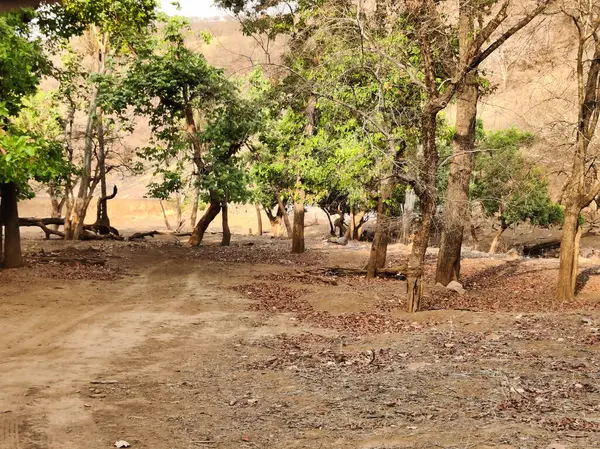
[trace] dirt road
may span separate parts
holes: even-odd
[[[544,448],[555,440],[571,448],[592,448],[600,441],[600,340],[593,331],[600,321],[595,306],[583,311],[518,314],[512,312],[430,311],[411,318],[403,314],[396,280],[366,284],[359,280],[324,282],[319,278],[294,277],[306,264],[327,263],[331,251],[338,251],[336,258],[362,262],[367,250],[316,250],[293,260],[281,246],[191,249],[170,244],[150,246],[117,244],[103,246],[96,252],[107,259],[107,268],[72,268],[36,263],[20,271],[0,272],[0,448],[110,448],[118,440],[126,440],[135,448],[449,448]],[[61,243],[35,243],[29,251],[64,249]],[[269,264],[254,263],[252,258],[264,251],[272,256]],[[86,251],[84,245],[71,251]]]

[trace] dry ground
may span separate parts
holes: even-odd
[[[287,241],[236,237],[236,247],[220,248],[213,235],[204,247],[193,250],[165,240],[148,243],[98,243],[69,246],[62,242],[27,240],[28,268],[0,273],[0,448],[109,448],[121,438],[136,448],[382,448],[545,448],[554,441],[572,449],[600,447],[600,301],[600,280],[592,263],[584,264],[580,300],[572,305],[552,302],[556,260],[518,261],[473,258],[464,261],[465,284],[470,292],[462,297],[434,287],[427,290],[427,311],[410,317],[403,312],[404,282],[327,277],[301,274],[312,266],[362,266],[369,254],[367,245],[334,247],[313,240],[306,255],[290,256]],[[47,263],[56,255],[106,261],[106,266]],[[404,259],[404,248],[392,248],[391,263]]]

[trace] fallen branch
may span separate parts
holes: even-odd
[[[140,233],[136,233],[126,238],[126,240],[130,241],[135,240],[141,240],[145,238],[146,237],[150,237],[154,238],[155,235],[160,235],[164,234],[160,232],[155,230],[155,231],[144,232]]]
[[[50,235],[55,235],[64,238],[64,233],[59,231],[48,228],[47,225],[64,225],[64,220],[57,218],[44,219],[26,218],[19,218],[19,225],[22,227],[38,227],[43,230],[46,236],[46,239],[50,239]]]
[[[347,276],[367,276],[367,269],[362,269],[339,267],[327,267],[314,270],[305,271],[307,272],[305,273],[326,276],[338,276],[342,277]],[[406,270],[406,266],[397,266],[394,267],[377,270],[376,277],[385,278],[394,278],[396,279],[404,277]]]

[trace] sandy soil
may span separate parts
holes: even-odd
[[[597,266],[583,262],[582,299],[575,304],[556,304],[550,295],[557,261],[515,261],[471,258],[463,263],[468,294],[462,297],[430,286],[427,293],[428,311],[410,317],[403,312],[404,282],[329,277],[309,272],[316,267],[336,265],[360,267],[369,255],[367,245],[329,246],[313,239],[305,256],[290,256],[287,241],[235,236],[236,247],[220,248],[212,235],[204,247],[193,250],[167,239],[145,243],[112,242],[70,245],[57,241],[26,240],[29,267],[0,274],[0,448],[110,448],[118,440],[126,440],[135,448],[505,448],[545,448],[555,441],[569,448],[594,448],[600,440],[600,323]],[[52,263],[57,257],[85,259],[105,265]],[[407,248],[395,245],[391,250],[391,264],[404,259]]]

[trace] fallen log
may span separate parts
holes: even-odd
[[[141,240],[145,238],[146,237],[150,237],[154,238],[155,235],[163,235],[163,233],[155,230],[155,231],[144,232],[140,233],[136,233],[126,238],[126,240],[130,241],[135,240]]]
[[[325,268],[321,268],[314,270],[309,270],[305,273],[324,276],[337,276],[341,277],[352,276],[367,276],[367,269],[361,269],[341,267],[327,267]],[[392,278],[401,280],[405,279],[406,266],[396,266],[377,270],[376,277],[383,278]]]
[[[22,227],[38,227],[43,230],[46,236],[46,239],[49,239],[51,235],[55,235],[64,238],[64,233],[60,231],[54,230],[47,227],[47,225],[64,225],[64,219],[56,218],[37,219],[35,218],[19,218],[19,225]]]

